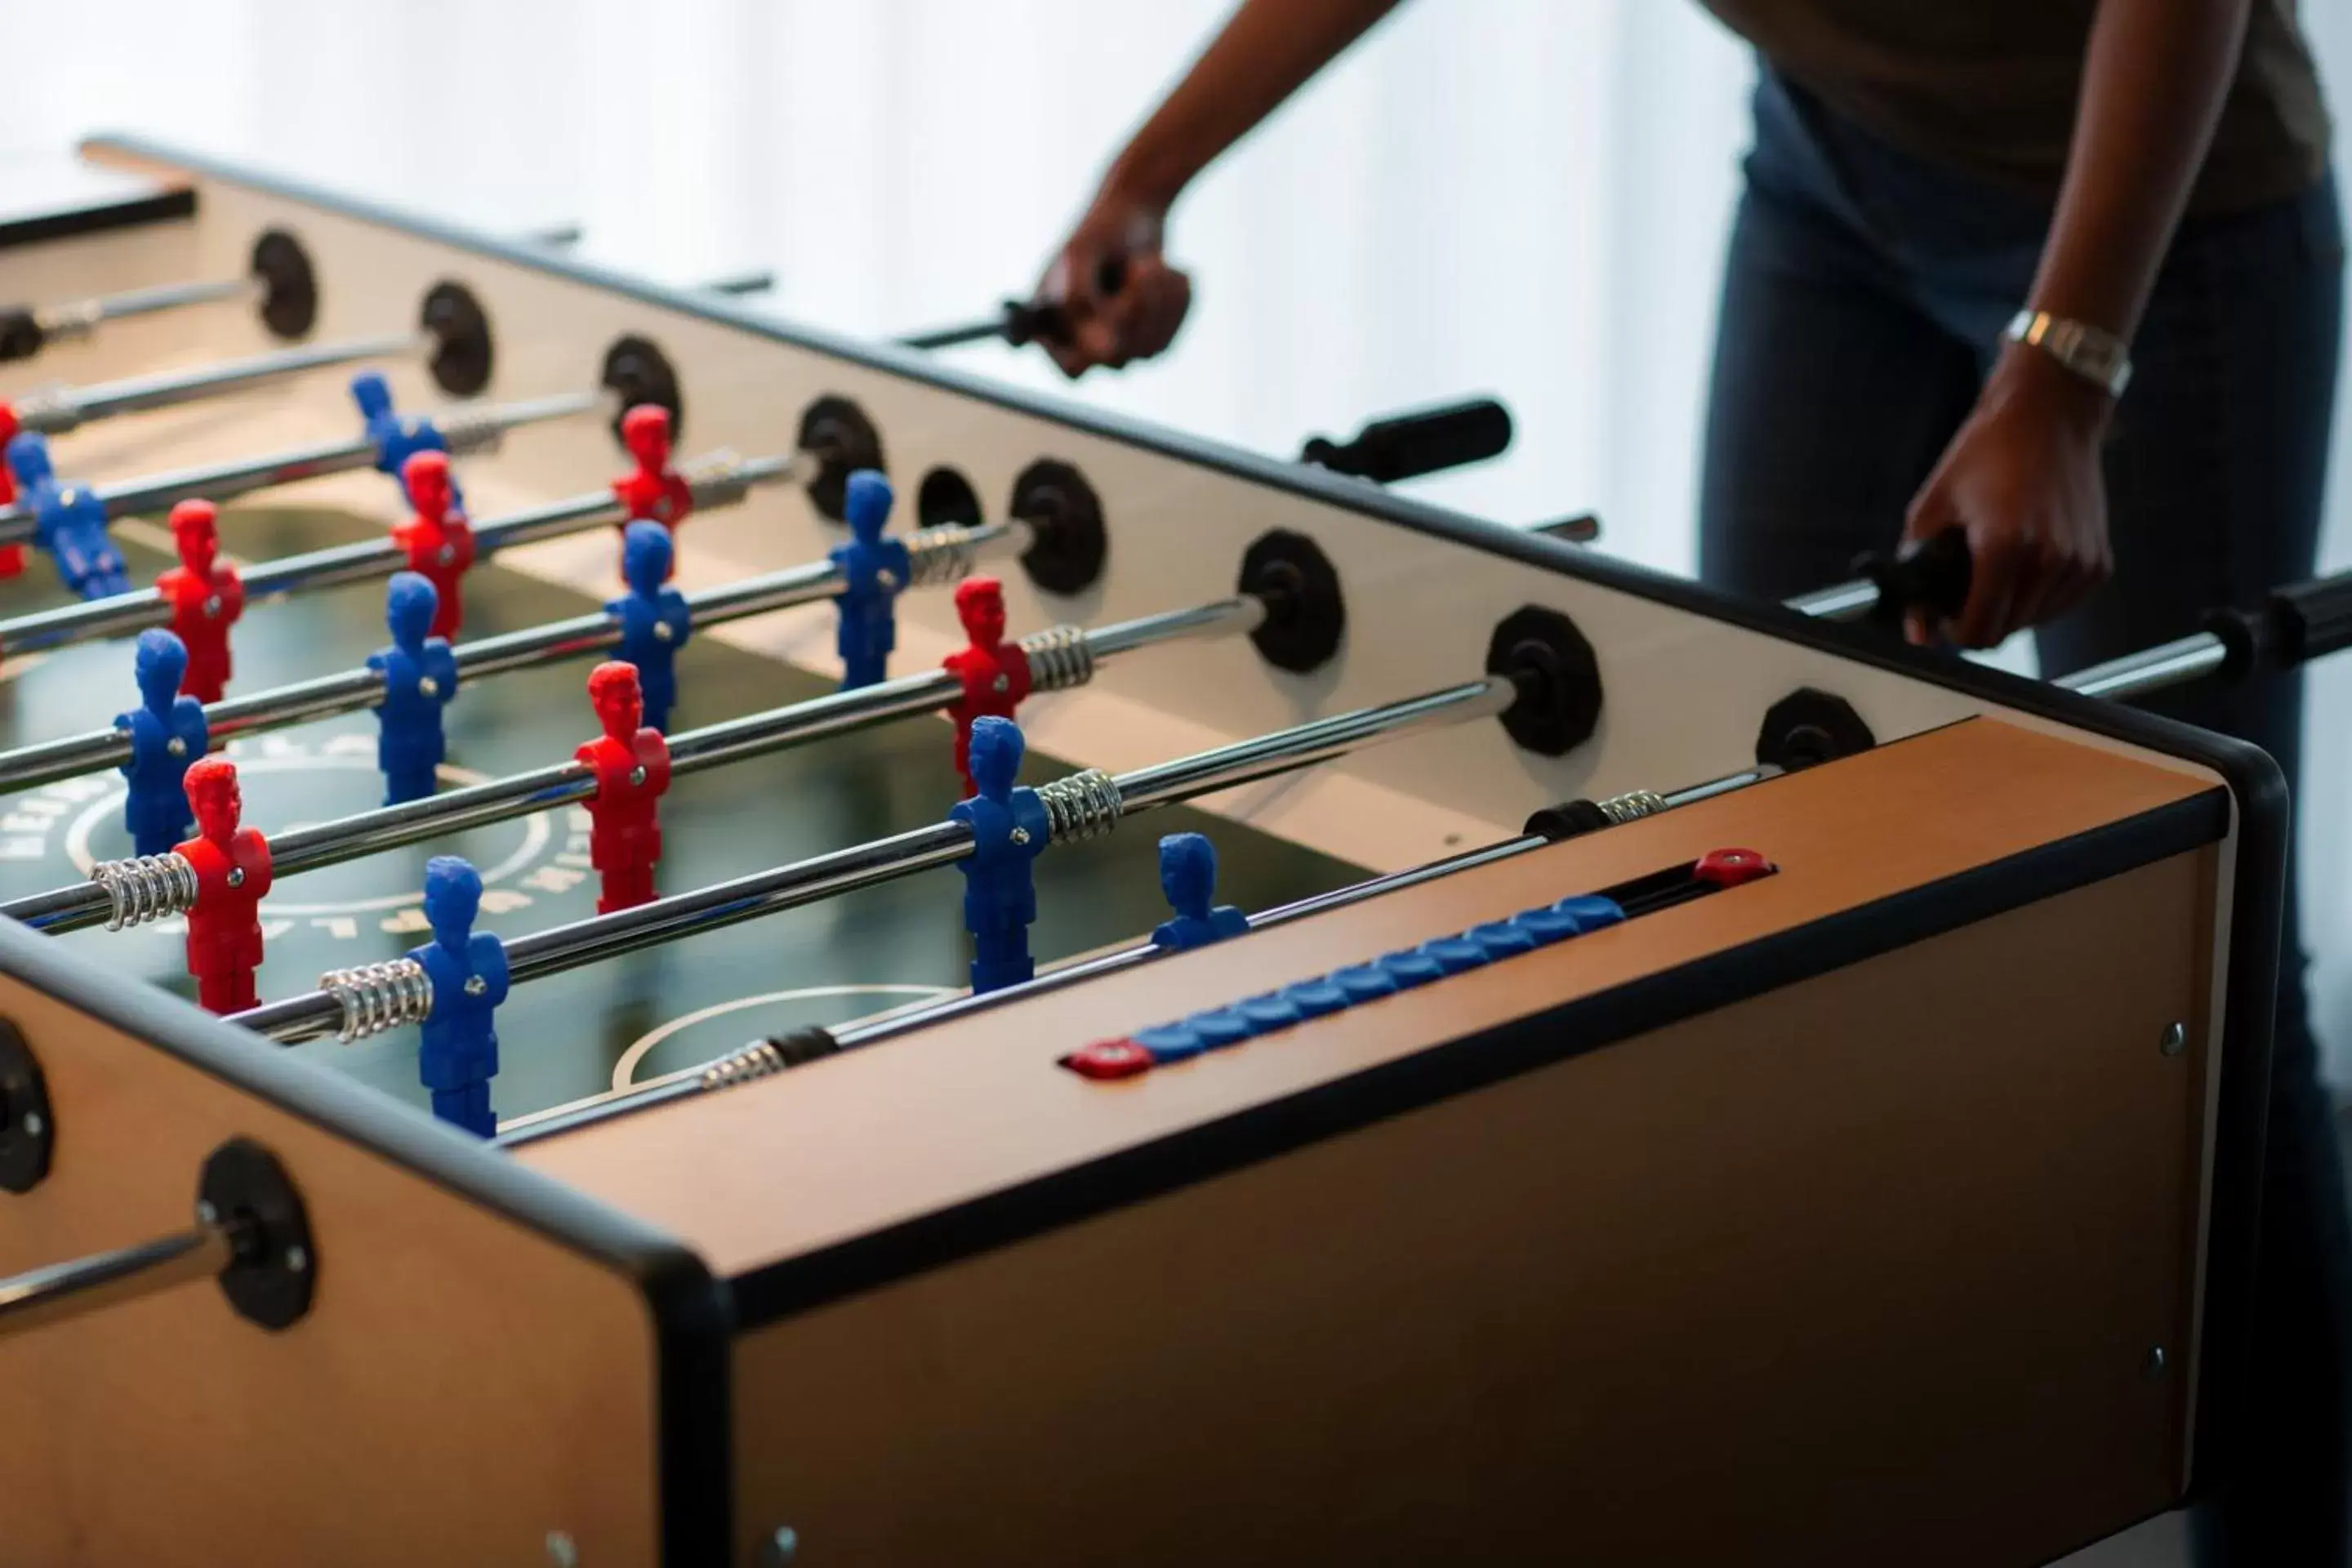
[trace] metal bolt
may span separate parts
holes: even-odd
[[[642,764],[634,768],[627,776],[627,783],[634,787],[640,787],[646,782],[647,771]]]
[[[215,1206],[209,1201],[200,1200],[195,1206],[195,1216],[200,1224],[208,1226],[217,1223],[218,1215]]]
[[[26,1134],[37,1138],[41,1135],[45,1128],[44,1119],[36,1111],[27,1111],[23,1118],[21,1124]]]
[[[418,692],[428,699],[437,696],[439,689],[437,680],[434,678],[427,676],[420,679],[417,684]]]
[[[2168,1025],[2160,1036],[2159,1048],[2162,1055],[2168,1058],[2179,1056],[2186,1049],[2187,1033],[2184,1023],[2176,1021]]]
[[[1013,844],[1026,846],[1031,840],[1031,836],[1026,828],[1015,826],[1009,835],[1010,839]]]
[[[454,546],[444,544],[437,552],[437,563],[446,565],[453,563],[456,558],[456,552]]]
[[[668,623],[656,621],[652,627],[653,635],[657,641],[667,643],[674,640],[674,631]]]
[[[2153,1379],[2163,1375],[2169,1362],[2165,1348],[2160,1344],[2150,1347],[2143,1368],[2147,1376]]]
[[[467,995],[476,996],[483,994],[487,992],[487,983],[483,976],[477,974],[468,977],[464,983],[462,989]]]
[[[186,750],[185,741],[178,737],[173,737],[167,741],[166,746],[167,753],[174,758],[185,755]]]
[[[551,1530],[546,1535],[545,1545],[548,1561],[557,1568],[578,1568],[580,1558],[576,1545],[567,1532]]]
[[[290,1272],[299,1273],[306,1271],[309,1261],[307,1249],[298,1244],[288,1247],[284,1256],[284,1265]]]
[[[796,1560],[798,1543],[797,1533],[793,1527],[778,1526],[762,1545],[761,1551],[761,1568],[785,1568]]]
[[[223,605],[220,598],[216,595],[206,598],[202,606],[202,613],[207,618],[215,618],[220,615]]]
[[[232,867],[226,877],[226,885],[233,889],[241,888],[247,879],[245,870],[241,868]]]
[[[1003,674],[998,674],[992,682],[992,691],[1002,695],[1009,690],[1009,676]]]

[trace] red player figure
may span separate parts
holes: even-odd
[[[190,765],[184,780],[198,836],[177,845],[173,852],[194,868],[198,892],[188,915],[186,947],[189,972],[196,977],[200,1005],[217,1014],[231,1014],[257,1005],[254,973],[263,960],[263,938],[257,907],[272,884],[270,847],[259,830],[240,826],[242,804],[236,769],[226,758],[211,757]]]
[[[598,788],[585,805],[592,820],[590,861],[602,877],[599,915],[649,902],[655,896],[654,871],[662,849],[656,806],[670,780],[671,764],[667,742],[657,730],[642,727],[643,706],[637,671],[628,663],[608,660],[591,672],[587,689],[604,733],[577,749],[574,759],[594,770]]]
[[[0,545],[0,579],[13,578],[22,574],[25,563],[25,546],[21,543]],[[0,452],[19,434],[20,423],[12,405],[0,401]],[[0,506],[13,505],[18,498],[14,477],[5,462],[0,462]]]
[[[614,495],[627,511],[628,521],[655,521],[674,531],[692,510],[691,486],[671,465],[671,426],[669,411],[656,405],[640,405],[628,409],[622,421],[622,439],[636,464],[635,470],[614,482]]]
[[[244,609],[244,587],[235,567],[218,561],[216,507],[205,500],[179,501],[169,517],[181,563],[158,576],[156,590],[171,607],[171,628],[186,648],[187,661],[180,691],[205,703],[219,701],[233,670],[228,633]]]
[[[954,760],[968,798],[976,792],[968,766],[972,721],[986,715],[1010,720],[1032,689],[1032,674],[1026,654],[1018,643],[1004,640],[1006,618],[1000,581],[992,577],[976,576],[961,583],[953,597],[957,613],[971,641],[968,647],[949,656],[942,663],[961,682],[963,695],[948,710],[956,725]]]
[[[394,542],[406,552],[409,569],[431,581],[437,593],[436,610],[428,636],[455,638],[462,623],[461,579],[475,559],[475,542],[467,519],[454,509],[446,454],[427,450],[412,454],[402,469],[403,481],[415,515],[394,529]]]

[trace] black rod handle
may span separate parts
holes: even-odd
[[[1895,620],[1913,609],[1941,618],[1958,616],[1968,601],[1971,579],[1971,556],[1965,534],[1958,530],[1946,530],[1911,551],[1871,552],[1856,560],[1855,572],[1876,586],[1878,597],[1873,615],[1883,620]]]
[[[1385,484],[1490,459],[1508,448],[1514,430],[1508,411],[1494,398],[1477,398],[1398,414],[1370,422],[1351,441],[1339,445],[1318,436],[1307,442],[1300,459],[1341,473]]]
[[[2352,570],[2273,590],[2265,607],[2272,645],[2269,650],[2273,663],[2288,668],[2352,647]]]

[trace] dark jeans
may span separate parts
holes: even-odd
[[[1712,584],[1778,600],[1848,577],[1855,554],[1895,542],[1907,505],[1971,406],[2006,321],[2021,304],[2047,233],[2047,209],[1886,147],[1767,70],[1757,92],[1755,140],[1728,255],[1710,402],[1701,507],[1701,574]],[[2210,605],[2242,604],[2313,571],[2335,392],[2344,248],[2332,181],[2289,203],[2185,224],[2166,260],[2134,353],[2136,377],[2117,411],[2105,464],[2116,574],[2094,598],[2036,634],[2043,673],[2059,674],[2191,632]],[[2290,874],[2266,1157],[2255,1331],[2253,1446],[2236,1468],[2243,1480],[2198,1521],[2200,1562],[2342,1563],[2346,1549],[2347,1366],[2352,1366],[2352,1252],[2333,1121],[2308,1031],[2293,878]],[[2144,700],[2147,708],[2261,744],[2297,783],[2303,682],[2293,676],[2230,686],[2210,681]]]

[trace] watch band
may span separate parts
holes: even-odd
[[[2133,374],[2127,346],[2123,341],[2100,329],[2043,311],[2024,310],[2012,318],[2003,332],[2005,341],[2030,345],[2049,354],[2067,370],[2102,388],[2112,397],[2120,399]]]

